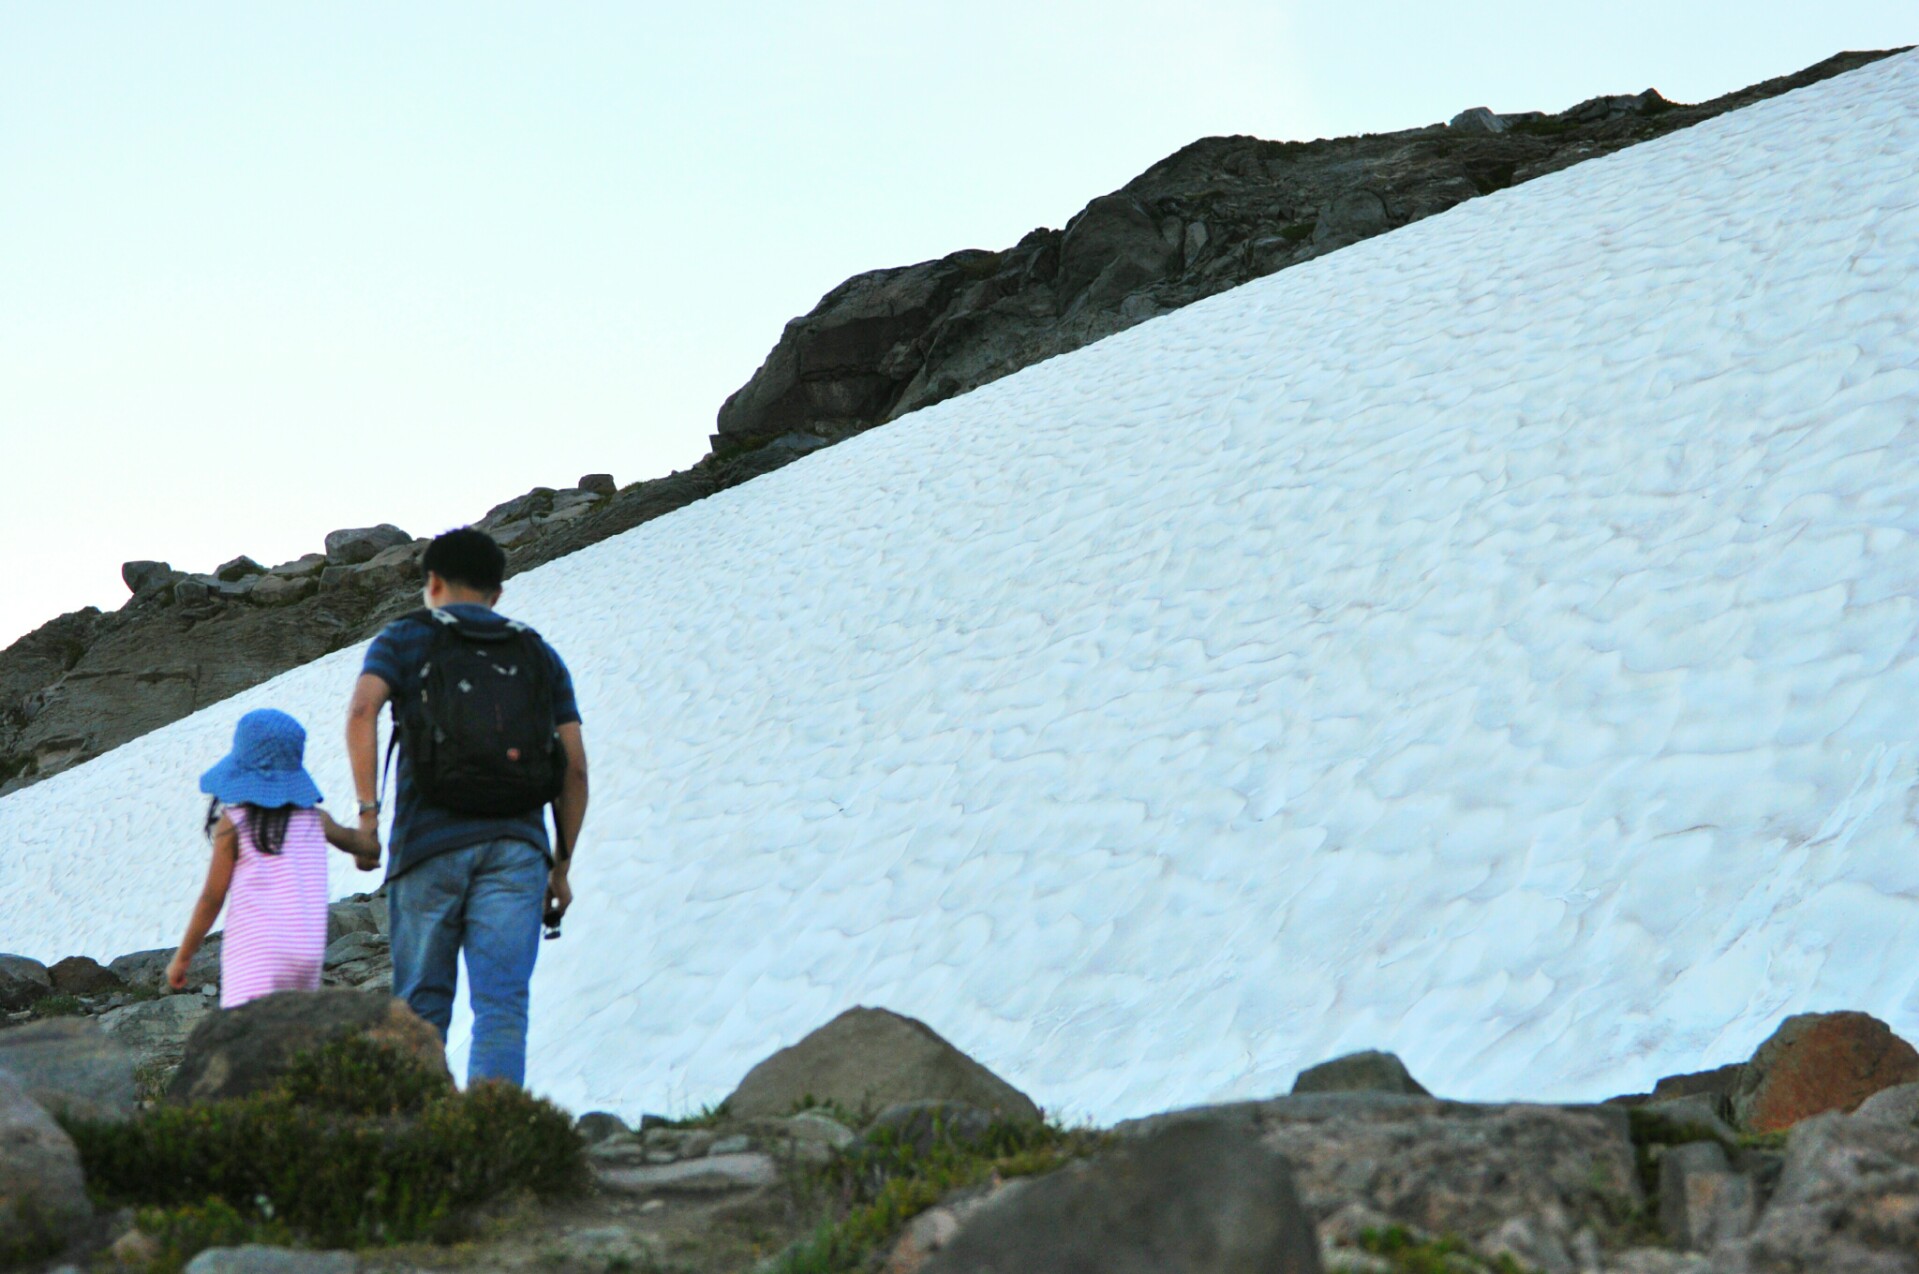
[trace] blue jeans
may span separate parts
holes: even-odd
[[[501,839],[443,853],[419,863],[389,884],[388,896],[395,994],[446,1038],[457,988],[459,954],[465,954],[474,1019],[467,1083],[487,1078],[523,1084],[530,980],[538,953],[549,866],[537,847],[519,840]]]

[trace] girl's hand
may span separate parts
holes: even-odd
[[[182,954],[177,952],[167,966],[166,977],[169,986],[176,991],[184,990],[187,985],[189,960]]]

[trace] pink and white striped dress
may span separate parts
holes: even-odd
[[[319,813],[310,809],[292,811],[279,854],[266,855],[257,850],[244,807],[232,806],[226,812],[238,831],[238,855],[227,898],[227,915],[221,950],[221,1007],[230,1009],[275,991],[320,989],[328,917],[328,847]]]

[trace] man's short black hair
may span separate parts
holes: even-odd
[[[502,587],[506,562],[505,551],[485,532],[469,526],[445,532],[431,542],[421,560],[422,573],[436,573],[447,583],[485,593],[499,592]]]

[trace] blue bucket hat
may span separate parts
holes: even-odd
[[[201,776],[200,789],[228,805],[251,804],[264,808],[291,806],[308,808],[323,800],[320,790],[302,765],[306,732],[296,718],[275,709],[261,709],[246,713],[237,724],[231,752]]]

